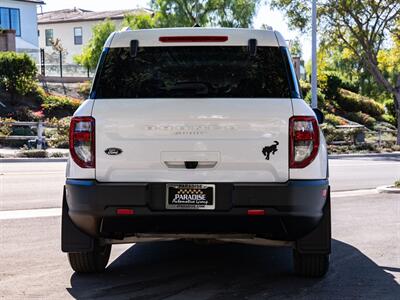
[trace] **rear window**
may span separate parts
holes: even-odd
[[[287,57],[287,53],[283,48],[273,47],[258,47],[256,56],[250,56],[248,48],[243,46],[196,46],[184,47],[140,47],[136,57],[131,57],[129,48],[110,48],[104,53],[96,77],[92,92],[92,98],[199,98],[203,97],[214,98],[283,98],[298,97],[297,83],[291,74],[290,63]]]

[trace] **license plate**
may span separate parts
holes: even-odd
[[[215,209],[215,185],[209,184],[167,184],[166,207],[167,209],[184,210],[211,210]]]

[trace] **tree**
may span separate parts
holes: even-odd
[[[53,53],[48,56],[52,56],[53,61],[57,61],[60,62],[60,52],[61,54],[62,62],[65,62],[65,58],[68,54],[68,52],[66,48],[62,45],[61,40],[62,39],[57,38],[55,39],[51,39],[50,43],[51,43],[53,51]],[[56,57],[56,59],[53,59],[53,57]]]
[[[253,17],[255,14],[257,5],[262,0],[193,0],[189,1],[173,0],[151,0],[151,6],[157,12],[153,14],[127,14],[124,19],[122,25],[135,29],[174,27],[191,27],[196,24],[204,26],[243,27],[247,27],[251,26]],[[82,54],[74,57],[75,62],[90,69],[95,69],[104,44],[110,34],[116,29],[114,22],[107,20],[93,27],[93,35],[90,41],[84,48]]]
[[[289,43],[290,52],[293,57],[301,57],[302,55],[302,46],[299,38],[292,39]]]
[[[79,64],[84,66],[90,69],[95,69],[97,65],[99,59],[104,45],[106,41],[110,34],[116,30],[115,23],[110,20],[106,20],[100,23],[93,27],[92,32],[92,37],[86,46],[85,44],[82,54],[74,57],[74,61]]]
[[[197,24],[201,26],[243,27],[246,28],[251,26],[253,17],[260,0],[190,0],[186,1],[180,0],[151,0],[151,6],[156,12],[156,18],[158,22],[158,27],[191,27]]]
[[[144,13],[140,14],[126,14],[122,23],[124,27],[128,27],[133,30],[138,29],[146,29],[153,28],[157,26],[157,19],[154,14],[149,14]]]
[[[400,71],[396,70],[394,76],[387,76],[382,68],[378,58],[380,52],[387,45],[390,34],[398,38],[400,31],[400,21],[396,22],[400,17],[400,2],[396,0],[325,0],[320,2],[318,13],[319,26],[321,33],[322,39],[329,43],[329,41],[335,42],[340,41],[355,55],[365,69],[374,79],[378,84],[394,97],[398,122],[398,127],[397,144],[400,144]],[[304,32],[309,28],[310,12],[310,5],[311,1],[303,0],[271,0],[270,3],[272,7],[285,11],[287,17],[291,28],[298,28]],[[395,57],[396,64],[400,64],[400,57]]]

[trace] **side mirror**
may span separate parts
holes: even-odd
[[[317,108],[313,108],[313,110],[317,118],[319,124],[323,124],[324,122],[324,116],[321,110]]]

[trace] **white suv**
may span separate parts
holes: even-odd
[[[62,250],[68,253],[71,266],[76,272],[96,272],[104,270],[107,265],[112,244],[177,239],[207,239],[276,246],[285,245],[293,248],[295,272],[307,276],[323,276],[328,269],[331,245],[330,206],[326,144],[319,128],[316,114],[303,100],[285,40],[278,32],[269,30],[210,28],[173,28],[117,32],[112,34],[107,41],[100,59],[90,96],[75,113],[70,126],[70,152],[63,204],[62,233]]]

